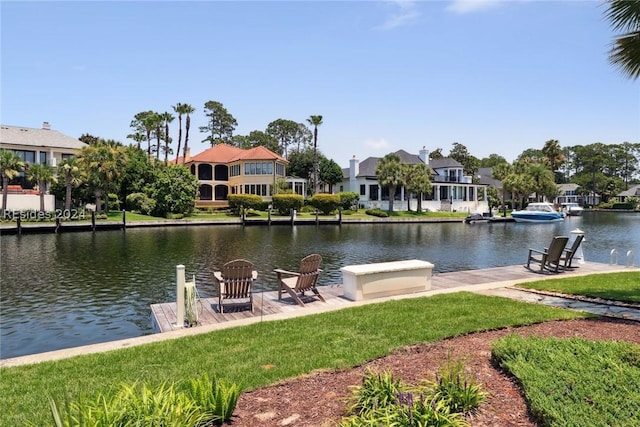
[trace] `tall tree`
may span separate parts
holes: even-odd
[[[623,32],[615,40],[612,48],[609,53],[609,59],[612,64],[617,67],[628,77],[632,79],[637,79],[640,75],[640,1],[636,0],[608,0],[609,7],[605,14],[614,30]]]
[[[157,129],[159,121],[160,121],[158,113],[151,110],[136,113],[129,126],[134,130],[133,136],[137,133],[142,133],[146,136],[147,144],[147,155],[151,157],[151,141],[153,132]]]
[[[393,212],[393,207],[396,189],[404,183],[403,170],[400,157],[392,153],[384,156],[379,162],[376,169],[376,173],[378,180],[382,186],[387,186],[389,190],[389,212]]]
[[[502,182],[501,200],[503,208],[503,216],[506,217],[506,209],[505,197],[507,189],[507,185],[505,183],[505,179],[512,171],[511,165],[505,162],[501,164],[495,165],[492,169],[492,178],[498,180]]]
[[[178,132],[178,141],[176,153],[176,162],[179,157],[182,144],[182,119],[184,112],[184,108],[185,104],[179,103],[171,107],[176,114],[177,112],[178,124],[179,127]]]
[[[562,149],[558,140],[552,140],[545,141],[545,143],[542,149],[542,153],[544,156],[545,160],[548,165],[550,170],[553,174],[560,173],[560,169],[562,165],[566,160]]]
[[[329,193],[333,193],[333,186],[343,181],[343,172],[341,167],[333,160],[322,156],[319,163],[319,179],[322,184],[329,186]]]
[[[99,212],[101,209],[102,198],[108,195],[110,190],[115,190],[114,185],[121,176],[125,167],[127,159],[125,148],[109,141],[100,141],[98,144],[90,146],[84,147],[77,156],[78,160],[88,177],[88,183],[92,190],[96,199],[96,207]],[[107,201],[106,206],[107,214],[109,209]]]
[[[481,159],[479,165],[479,167],[484,168],[492,168],[498,165],[508,163],[506,159],[502,156],[494,153],[495,154],[491,154],[487,157]]]
[[[57,167],[59,174],[63,176],[65,184],[65,210],[71,210],[72,194],[72,190],[82,182],[82,172],[76,157],[69,157],[71,158],[64,159]]]
[[[164,134],[164,143],[165,141],[164,150],[164,163],[166,164],[168,161],[168,157],[170,150],[170,144],[171,140],[169,130],[169,124],[176,118],[172,114],[168,112],[164,112],[161,116],[161,118],[164,122],[165,127]]]
[[[467,149],[464,145],[457,142],[453,142],[451,150],[449,156],[457,161],[463,165],[465,175],[470,176],[474,176],[478,170],[480,161],[475,157],[469,153]]]
[[[45,196],[48,190],[48,185],[52,182],[58,181],[55,176],[53,167],[46,164],[31,164],[27,169],[26,175],[28,180],[37,185],[39,194],[40,204],[40,211],[45,211]]]
[[[288,148],[294,144],[297,144],[297,149],[300,150],[301,144],[308,143],[312,138],[311,133],[305,125],[291,120],[283,119],[277,119],[268,124],[265,132],[278,141],[280,148],[277,152],[286,158],[288,155]]]
[[[313,151],[314,155],[313,172],[313,193],[317,192],[318,180],[318,165],[317,142],[318,128],[323,122],[323,115],[312,115],[306,120],[310,125],[314,127],[313,136]]]
[[[185,125],[185,135],[184,154],[182,160],[182,164],[184,164],[187,156],[189,152],[188,144],[190,127],[191,122],[190,117],[191,113],[195,112],[195,108],[188,104],[183,104],[182,108],[183,112],[186,116]]]
[[[227,110],[222,103],[215,101],[207,101],[204,106],[205,114],[209,120],[206,126],[199,127],[201,133],[211,133],[201,142],[209,142],[213,146],[222,143],[231,143],[234,131],[237,125],[237,121]]]
[[[4,213],[7,205],[8,193],[8,187],[10,180],[16,177],[24,169],[25,165],[16,153],[8,150],[0,149],[0,171],[2,179],[2,198],[1,217],[4,218]]]
[[[419,163],[415,164],[406,165],[405,176],[405,182],[406,190],[410,193],[416,194],[417,198],[417,211],[422,212],[422,203],[423,195],[432,193],[432,189],[430,169],[425,163]],[[408,203],[410,203],[410,197],[408,197]]]
[[[280,149],[278,142],[275,138],[264,132],[258,130],[254,130],[249,133],[246,138],[248,145],[246,148],[251,148],[259,146],[263,146],[276,153],[281,154]],[[239,147],[242,148],[246,147]]]
[[[441,159],[444,157],[442,153],[442,148],[436,148],[436,149],[430,152],[429,155],[429,159]]]
[[[97,143],[99,140],[99,138],[95,136],[88,133],[83,133],[78,139],[88,145],[92,145]]]

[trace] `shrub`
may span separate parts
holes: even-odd
[[[632,210],[635,208],[635,204],[634,203],[624,202],[626,203],[617,202],[615,203],[613,203],[611,207],[613,209],[628,210]]]
[[[486,395],[474,381],[466,378],[463,371],[463,366],[461,362],[449,362],[439,369],[436,381],[433,385],[434,396],[447,404],[453,412],[466,412],[477,408],[484,399]]]
[[[127,210],[140,213],[146,215],[150,215],[155,207],[155,200],[150,197],[144,193],[132,193],[127,196],[125,205]]]
[[[158,386],[152,386],[148,384],[122,384],[115,393],[100,394],[93,400],[85,398],[59,405],[51,398],[50,405],[54,424],[58,427],[71,427],[88,425],[101,426],[123,426],[121,427],[148,425],[180,426],[219,425],[230,419],[236,406],[241,391],[239,385],[218,379],[212,380],[205,374],[198,378],[176,383],[163,383]]]
[[[232,212],[237,215],[240,215],[240,211],[241,207],[248,209],[255,209],[259,210],[263,206],[264,202],[260,196],[252,194],[234,194],[228,196],[229,207]]]
[[[284,215],[288,215],[292,209],[300,210],[304,204],[304,200],[301,195],[293,194],[277,194],[272,197],[273,204],[273,208],[278,211],[279,214]]]
[[[108,196],[108,202],[109,210],[120,210],[120,200],[118,199],[118,195],[113,193],[109,193]]]
[[[368,209],[364,212],[368,215],[379,217],[389,217],[389,216],[388,212],[375,208],[377,209]]]
[[[358,204],[360,196],[354,192],[339,192],[338,195],[340,199],[340,203],[342,210],[353,210],[358,211]]]
[[[334,211],[340,206],[340,196],[336,195],[324,193],[317,193],[309,200],[309,204],[313,206],[321,212],[322,214],[327,215],[331,214]]]
[[[198,189],[198,181],[190,172],[186,167],[179,165],[171,165],[162,168],[157,175],[156,180],[153,184],[153,194],[156,204],[153,214],[160,217],[165,217],[170,213],[175,213],[188,214],[194,209],[195,205],[196,196]]]

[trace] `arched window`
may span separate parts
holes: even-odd
[[[228,186],[224,185],[216,185],[215,188],[215,200],[227,200],[228,192]]]
[[[212,180],[212,168],[210,164],[201,164],[199,165],[198,166],[198,179],[201,180]]]
[[[218,181],[228,181],[229,175],[229,171],[228,166],[224,165],[216,165],[215,168],[215,180]]]
[[[213,200],[212,197],[212,186],[207,184],[201,184],[199,188],[200,200]]]

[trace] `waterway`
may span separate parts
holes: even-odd
[[[175,300],[175,266],[184,264],[188,277],[194,274],[201,297],[215,296],[212,272],[228,260],[242,258],[252,260],[259,272],[258,288],[276,289],[274,268],[296,269],[301,256],[316,252],[323,256],[322,284],[342,283],[340,267],[348,265],[411,259],[425,260],[433,263],[437,273],[525,263],[528,247],[540,249],[548,245],[554,235],[572,235],[571,231],[579,228],[585,232],[584,251],[586,260],[609,263],[612,249],[618,249],[617,262],[624,265],[630,250],[636,255],[635,266],[640,262],[640,213],[587,213],[580,217],[569,217],[563,222],[548,224],[497,223],[493,224],[429,223],[364,224],[281,226],[253,226],[227,225],[174,227],[74,233],[3,236],[0,240],[0,359],[83,345],[151,334],[150,304]]]

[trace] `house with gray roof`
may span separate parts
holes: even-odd
[[[416,212],[418,204],[418,197],[422,197],[421,202],[422,209],[428,211],[455,211],[472,213],[479,212],[489,212],[488,200],[486,192],[487,184],[473,183],[471,177],[463,175],[463,165],[451,158],[428,159],[428,151],[423,147],[416,156],[404,150],[398,150],[394,154],[400,158],[402,164],[425,164],[430,167],[431,174],[432,190],[431,194],[419,195],[407,192],[404,185],[397,189],[393,203],[394,211],[400,211],[410,209]],[[361,162],[354,156],[350,160],[348,168],[343,169],[343,181],[340,186],[340,191],[351,191],[360,195],[360,205],[366,209],[373,208],[388,210],[390,201],[388,188],[379,184],[376,170],[381,158],[377,157],[369,157]]]
[[[86,144],[77,139],[52,129],[48,122],[44,122],[41,128],[33,128],[18,126],[0,125],[0,149],[12,151],[18,155],[22,161],[28,164],[47,164],[54,167],[62,161],[77,154]],[[30,190],[34,186],[26,180],[24,173],[12,180],[6,209],[39,209],[39,197]],[[45,197],[45,205],[48,211],[53,209],[54,198],[51,194]]]

